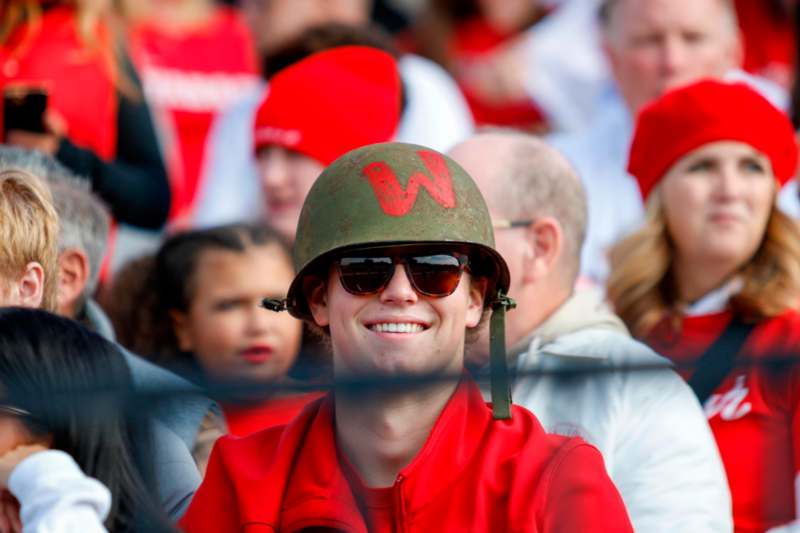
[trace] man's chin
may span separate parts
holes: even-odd
[[[413,360],[415,356],[396,353],[386,357],[377,357],[371,356],[363,358],[360,363],[337,371],[337,377],[352,378],[360,381],[375,378],[376,381],[391,381],[395,378],[401,378],[405,376],[426,375],[430,371],[424,366],[423,361]]]

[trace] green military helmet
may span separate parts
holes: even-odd
[[[315,272],[333,256],[347,249],[368,246],[395,246],[443,243],[463,245],[484,262],[484,274],[490,278],[490,292],[485,295],[487,306],[491,306],[498,296],[508,291],[509,275],[506,263],[495,249],[491,220],[484,200],[472,178],[450,158],[431,149],[416,145],[401,143],[383,143],[366,146],[349,152],[329,165],[316,181],[305,200],[299,220],[294,247],[294,264],[297,274],[288,292],[287,307],[295,317],[311,319],[303,289],[305,276]]]
[[[307,195],[298,221],[293,258],[297,274],[291,285],[285,302],[267,300],[264,305],[275,310],[284,308],[297,318],[312,320],[305,292],[308,277],[326,276],[331,260],[347,250],[368,247],[409,247],[430,244],[444,244],[464,249],[469,257],[471,272],[489,279],[484,305],[493,309],[491,325],[492,390],[495,418],[510,418],[510,410],[503,329],[505,309],[514,304],[506,295],[509,287],[509,272],[505,261],[495,249],[492,224],[487,206],[477,186],[464,169],[447,156],[426,147],[403,143],[381,143],[355,149],[337,159],[322,172]]]

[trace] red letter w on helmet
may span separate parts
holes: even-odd
[[[432,176],[433,180],[421,172],[416,172],[410,176],[405,191],[392,168],[385,162],[381,161],[370,163],[363,170],[364,175],[368,178],[381,207],[386,214],[392,216],[404,216],[414,207],[420,187],[424,187],[435,201],[444,208],[452,208],[456,206],[451,177],[445,161],[438,153],[430,151],[418,151],[417,153]]]

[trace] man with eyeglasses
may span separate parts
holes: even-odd
[[[579,435],[600,449],[611,477],[622,495],[636,532],[681,531],[726,532],[732,531],[731,501],[721,460],[701,407],[685,382],[670,367],[668,362],[630,336],[622,323],[604,304],[596,289],[573,289],[578,273],[587,216],[586,197],[577,174],[562,155],[534,137],[520,133],[500,131],[476,135],[453,148],[449,154],[473,176],[487,201],[495,229],[497,248],[510,266],[510,294],[518,303],[518,309],[507,318],[506,330],[511,362],[519,372],[549,371],[551,375],[520,375],[512,387],[516,402],[534,412],[547,431],[565,435]],[[485,349],[478,341],[470,347],[470,362],[480,365],[485,361]]]
[[[321,174],[306,199],[298,227],[294,256],[298,273],[285,300],[264,302],[270,309],[285,309],[325,332],[331,341],[336,385],[332,392],[309,406],[291,423],[240,439],[222,438],[215,446],[204,481],[182,523],[185,531],[281,530],[394,531],[632,531],[622,502],[605,471],[598,451],[580,439],[548,436],[530,412],[510,404],[503,372],[505,360],[502,333],[495,344],[494,404],[486,405],[476,384],[462,372],[466,332],[477,327],[491,308],[494,333],[501,333],[509,279],[506,264],[494,249],[489,214],[474,182],[458,165],[436,151],[413,145],[390,143],[358,148],[335,161]]]

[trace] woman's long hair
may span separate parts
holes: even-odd
[[[141,428],[142,416],[134,421],[128,418],[134,411],[128,403],[132,382],[126,361],[116,346],[73,321],[41,310],[3,307],[0,311],[0,382],[3,392],[2,402],[30,412],[21,419],[33,433],[51,439],[51,448],[61,450],[73,457],[84,473],[102,482],[112,493],[112,506],[105,524],[111,532],[152,531],[169,531],[167,520],[161,513],[143,480],[147,475],[141,462],[137,465],[135,458],[145,461],[149,457]]]
[[[656,188],[647,203],[645,221],[640,229],[614,246],[610,252],[611,272],[607,285],[608,296],[616,311],[636,337],[642,338],[650,332],[654,326],[667,317],[672,318],[675,328],[680,324],[680,303],[672,275],[672,258],[675,250],[667,228],[660,192]],[[798,306],[800,295],[800,226],[773,205],[762,241],[755,254],[737,271],[743,282],[742,290],[731,299],[730,308],[747,320],[757,320],[777,315],[786,310]]]
[[[95,2],[78,0],[56,0],[45,2],[41,0],[0,0],[0,46],[4,45],[15,32],[21,29],[25,32],[15,48],[23,50],[27,49],[29,40],[35,38],[39,30],[44,10],[48,7],[65,6],[75,9],[75,22],[77,35],[85,49],[90,52],[97,54],[109,78],[117,89],[127,97],[134,101],[142,97],[134,74],[130,72],[129,60],[123,50],[122,31],[118,26],[115,18],[100,10]]]
[[[4,43],[18,28],[25,28],[29,35],[35,32],[43,13],[42,0],[0,0],[0,44]],[[105,14],[99,11],[94,4],[83,2],[79,0],[64,0],[60,2],[46,2],[51,5],[62,5],[75,8],[76,16],[75,18],[77,34],[87,49],[100,51],[107,44],[103,38],[105,32],[101,23]]]

